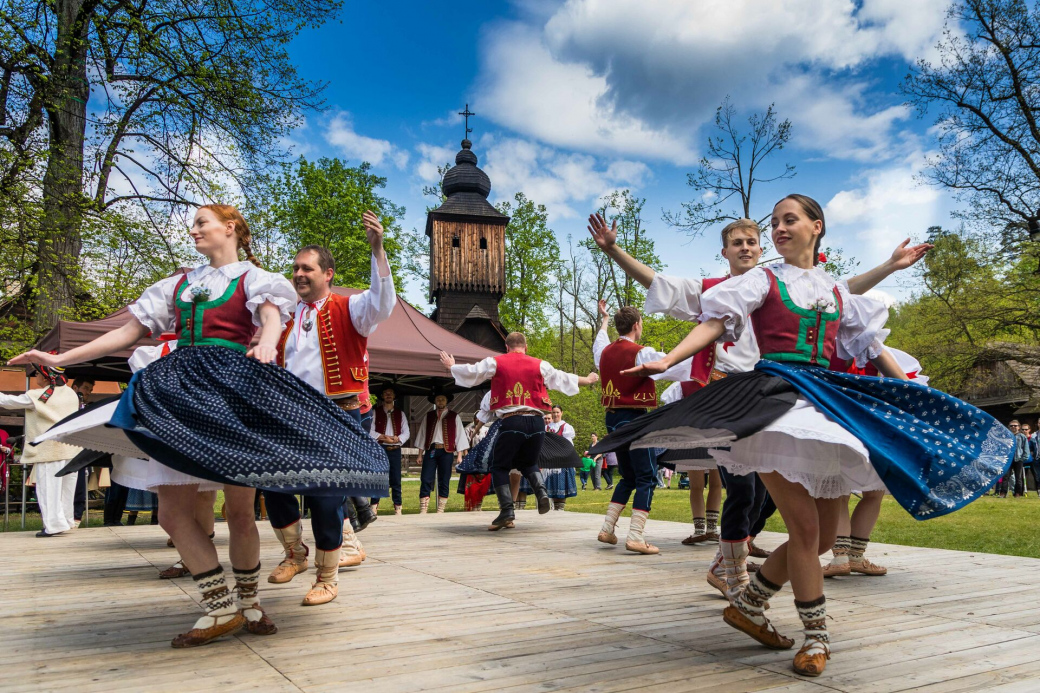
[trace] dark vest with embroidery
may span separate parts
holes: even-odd
[[[316,321],[327,396],[358,395],[367,403],[368,358],[367,338],[360,335],[354,327],[350,317],[349,297],[332,293],[317,312]],[[277,359],[278,365],[285,366],[285,345],[294,328],[295,316],[286,325],[278,345]]]
[[[376,432],[380,435],[385,435],[385,433],[388,421],[388,417],[384,407],[380,405],[376,408],[375,417],[375,424]],[[391,413],[389,418],[392,425],[392,435],[396,437],[400,436],[403,426],[403,412],[396,408]]]
[[[456,430],[457,414],[448,408],[441,420],[441,431],[442,439],[445,451],[450,452],[456,452]],[[432,444],[435,428],[437,421],[437,415],[436,408],[426,414],[425,439],[423,450],[428,450]]]
[[[178,347],[193,346],[223,346],[244,353],[248,350],[253,337],[257,329],[247,308],[243,274],[232,280],[221,296],[203,301],[185,301],[180,297],[188,283],[187,274],[176,285],[174,292],[174,310]]]
[[[751,314],[751,320],[762,359],[829,367],[834,354],[842,309],[842,302],[836,287],[832,291],[836,308],[832,313],[797,306],[789,296],[786,285],[772,272],[766,269],[770,284],[769,292],[763,305]]]

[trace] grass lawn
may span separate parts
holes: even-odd
[[[914,520],[890,497],[885,499],[878,524],[871,539],[879,542],[1040,558],[1040,499],[1034,494],[1024,498],[1008,499],[985,496],[962,510],[947,516],[922,522]],[[653,520],[691,522],[687,490],[659,489],[655,493],[651,524]],[[567,511],[603,514],[609,501],[611,491],[580,491],[577,497],[568,499]],[[404,513],[409,514],[419,513],[419,479],[406,477],[403,486]],[[463,511],[463,498],[454,491],[458,482],[453,481],[447,511]],[[20,530],[20,518],[17,504],[11,503],[10,531]],[[785,532],[785,528],[777,513],[767,524],[766,531]],[[38,531],[41,526],[38,514],[29,513],[25,530]],[[89,526],[100,526],[101,510],[91,510]],[[484,503],[485,511],[498,509],[493,493]],[[392,513],[392,504],[386,498],[381,504],[380,515]],[[138,524],[148,524],[151,513],[141,512]],[[222,501],[219,495],[215,512],[219,513]]]

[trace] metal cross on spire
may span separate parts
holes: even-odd
[[[469,139],[469,135],[473,130],[469,127],[468,122],[469,117],[476,114],[470,111],[467,103],[463,112],[459,112],[458,114],[464,116],[465,122],[465,132],[464,139]]]

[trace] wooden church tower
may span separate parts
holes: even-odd
[[[490,178],[478,167],[470,139],[464,139],[455,160],[455,166],[448,170],[442,181],[442,191],[446,198],[442,205],[428,214],[426,232],[430,239],[430,300],[437,305],[432,317],[437,323],[469,340],[503,353],[505,333],[499,319],[498,305],[505,291],[505,229],[510,218],[497,210],[487,201],[491,188]]]

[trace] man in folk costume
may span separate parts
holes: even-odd
[[[657,360],[662,352],[637,344],[642,334],[643,322],[639,310],[631,306],[622,307],[613,317],[619,338],[611,343],[607,330],[609,318],[604,299],[597,306],[603,322],[593,344],[594,363],[600,371],[601,403],[606,410],[606,427],[609,432],[658,405],[654,377],[635,378],[622,375],[622,371],[643,363]],[[618,466],[621,477],[614,490],[598,540],[605,543],[616,544],[615,526],[620,514],[634,492],[632,516],[625,549],[650,556],[660,551],[645,540],[644,530],[657,484],[656,456],[652,448],[617,450]],[[667,372],[657,375],[657,379],[679,380],[688,370],[688,365],[681,364]]]
[[[555,511],[565,511],[566,499],[577,495],[577,486],[574,480],[574,468],[557,468],[553,469],[543,470],[543,481]],[[573,446],[576,435],[576,431],[572,425],[563,420],[563,413],[561,405],[553,404],[546,423],[546,432],[561,436]]]
[[[383,230],[377,215],[367,210],[362,218],[372,252],[370,289],[346,298],[332,292],[335,263],[331,253],[323,246],[306,246],[297,253],[293,266],[293,280],[299,299],[293,318],[286,324],[278,349],[278,363],[330,398],[342,409],[360,421],[360,397],[368,378],[367,338],[391,313],[396,302],[396,292],[383,245]],[[354,530],[344,517],[344,497],[307,495],[316,550],[316,581],[303,600],[303,605],[326,604],[338,595],[338,568],[360,565],[365,556]],[[284,547],[285,557],[267,579],[273,583],[284,583],[306,570],[309,550],[302,540],[302,525],[299,505],[294,495],[265,491],[266,507],[276,535]]]
[[[463,452],[469,449],[470,444],[460,415],[446,407],[454,396],[441,393],[433,393],[427,399],[436,406],[420,422],[415,439],[422,452],[421,484],[420,491],[420,514],[427,514],[431,494],[435,484],[435,476],[438,494],[437,513],[444,513],[450,492],[450,481],[453,464],[461,461]]]
[[[402,515],[401,453],[402,447],[408,440],[410,435],[407,415],[395,406],[396,393],[392,387],[385,387],[381,394],[381,402],[374,410],[370,434],[385,450],[390,461],[390,486],[395,515]],[[379,499],[372,499],[372,509],[377,512]]]
[[[7,395],[0,393],[0,408],[7,409],[24,410],[25,434],[21,461],[23,465],[31,464],[35,473],[36,492],[43,528],[35,536],[43,538],[60,534],[74,528],[74,497],[78,475],[56,476],[58,472],[74,457],[81,452],[81,448],[54,441],[47,441],[37,445],[27,444],[59,421],[79,410],[80,403],[76,392],[66,384],[64,369],[35,365],[31,369],[35,387],[20,395]]]
[[[549,363],[527,355],[527,342],[523,333],[513,332],[506,337],[507,354],[491,357],[472,365],[456,364],[453,356],[441,351],[442,365],[450,370],[457,384],[463,387],[474,387],[485,381],[491,380],[490,411],[503,421],[493,450],[492,482],[501,510],[489,528],[490,532],[513,527],[515,516],[509,481],[509,471],[515,467],[522,472],[536,495],[539,514],[550,512],[551,504],[545,489],[537,461],[546,430],[542,417],[551,409],[548,393],[549,388],[570,396],[578,393],[579,387],[599,382],[595,372],[583,377],[557,370]]]
[[[732,277],[744,274],[757,266],[762,253],[760,242],[761,228],[751,219],[738,219],[721,230],[722,256],[728,261],[729,273],[721,277],[690,279],[664,275],[638,261],[617,245],[616,221],[609,226],[600,214],[589,216],[589,230],[596,244],[629,275],[648,290],[643,308],[646,313],[660,312],[690,322],[697,322],[701,314],[701,297],[704,292]],[[730,475],[720,466],[727,493],[722,508],[721,538],[718,552],[708,571],[707,581],[732,602],[748,582],[747,559],[754,549],[756,556],[767,557],[769,553],[752,545],[750,532],[768,498],[764,486],[756,475]],[[750,325],[735,343],[719,343],[696,354],[692,359],[689,377],[680,382],[681,394],[685,397],[728,374],[753,370],[761,355]],[[932,247],[927,244],[910,246],[908,239],[897,247],[888,261],[869,271],[848,280],[849,293],[863,294],[895,272],[912,266]]]

